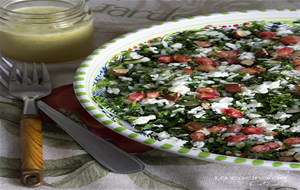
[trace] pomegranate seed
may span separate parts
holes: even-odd
[[[237,72],[241,72],[247,74],[254,75],[258,75],[260,72],[253,68],[241,68],[237,70],[239,71]]]
[[[221,124],[214,126],[208,129],[209,132],[216,133],[225,131],[229,128],[224,124]]]
[[[143,93],[132,93],[134,94],[130,94],[128,100],[135,101],[141,101],[145,98],[145,94]]]
[[[146,94],[147,98],[158,98],[160,96],[161,92],[159,91],[150,91]]]
[[[294,69],[300,72],[300,65],[299,65]]]
[[[237,57],[238,53],[239,54],[238,50],[228,50],[230,51],[226,51],[227,55],[228,58],[232,58]]]
[[[287,57],[293,54],[293,49],[289,47],[285,47],[283,48],[282,48],[276,51],[277,55],[283,57]]]
[[[300,40],[300,36],[287,36],[280,39],[281,44],[282,43],[285,44],[297,44]]]
[[[276,149],[280,147],[280,144],[272,142],[268,142],[270,143],[266,143],[265,146],[268,146],[271,150]]]
[[[208,99],[215,99],[220,97],[220,95],[216,94],[203,93],[199,93],[195,96],[199,99],[203,99],[201,100]]]
[[[209,58],[205,57],[200,57],[202,58],[198,58],[194,61],[197,63],[201,65],[213,65],[213,61]]]
[[[188,68],[185,68],[183,69],[187,74],[192,75],[194,72],[192,69]]]
[[[223,61],[229,62],[227,63],[231,65],[232,64],[237,64],[237,58],[235,57],[228,57],[230,58],[225,58]]]
[[[208,41],[199,41],[201,42],[196,42],[197,45],[201,47],[208,47],[212,46],[212,43]]]
[[[251,134],[262,134],[263,132],[263,131],[255,127],[244,127],[242,131],[244,132],[242,133]]]
[[[267,146],[265,145],[255,145],[257,146],[253,146],[250,151],[253,152],[267,152],[271,149]]]
[[[180,62],[190,62],[193,60],[191,58],[185,55],[174,55],[173,58],[175,61]]]
[[[228,51],[212,51],[208,52],[208,54],[217,56],[223,58],[228,58],[237,57],[238,53],[239,54],[238,50],[230,50]]]
[[[196,91],[196,92],[201,93],[218,94],[219,96],[219,92],[216,90],[209,88],[198,88]]]
[[[224,84],[225,89],[229,92],[232,93],[241,92],[242,90],[241,86],[239,85],[241,84]]]
[[[208,54],[217,56],[223,58],[227,57],[229,55],[224,51],[212,51],[208,52]]]
[[[229,109],[221,109],[221,113],[222,113],[228,116],[235,118],[242,118],[243,116],[242,112],[238,110],[231,108],[227,108]]]
[[[241,142],[249,138],[248,137],[247,135],[241,135],[239,136],[229,137],[227,140],[227,142]]]
[[[195,131],[200,130],[204,128],[207,128],[203,125],[195,122],[190,122],[188,123],[182,127],[184,130],[189,131]]]
[[[201,71],[216,71],[217,69],[217,68],[211,65],[198,65],[198,66],[194,68]]]
[[[262,37],[270,39],[276,37],[276,34],[270,31],[263,31],[265,32],[261,32],[258,34]]]
[[[292,63],[296,66],[300,65],[300,58],[295,57],[292,59]]]
[[[190,134],[190,138],[191,137],[193,141],[204,141],[205,139],[205,134],[202,132],[194,132]]]
[[[201,89],[197,89],[196,92],[198,92],[197,97],[199,99],[215,99],[220,97],[220,96],[219,92],[213,89],[209,88],[199,88]]]
[[[226,132],[233,133],[238,133],[242,130],[242,126],[238,124],[234,124],[226,130],[228,131]]]
[[[259,73],[267,71],[265,70],[267,69],[259,66],[253,66],[255,67],[251,67],[254,69],[259,72]]]
[[[165,63],[167,63],[173,61],[173,58],[170,56],[163,56],[158,58],[158,62]]]
[[[269,131],[267,132],[263,132],[264,135],[269,136],[274,136],[278,135],[278,132]]]
[[[293,137],[291,138],[285,139],[283,142],[289,145],[291,145],[300,144],[300,137]]]

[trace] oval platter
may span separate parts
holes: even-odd
[[[277,22],[291,24],[300,19],[300,10],[294,9],[278,9],[274,10],[269,9],[265,10],[254,10],[227,12],[184,18],[156,24],[127,33],[104,44],[98,48],[81,63],[76,72],[73,82],[74,90],[79,101],[89,114],[97,120],[109,128],[122,135],[133,140],[150,146],[154,148],[189,157],[196,159],[200,159],[213,162],[231,164],[235,164],[243,166],[262,167],[284,170],[300,170],[300,163],[294,162],[286,162],[262,160],[235,157],[204,152],[167,144],[160,141],[140,134],[132,130],[126,128],[118,124],[108,112],[92,100],[93,94],[93,85],[100,79],[104,77],[104,72],[106,68],[106,64],[116,55],[124,51],[135,49],[141,43],[147,43],[148,40],[187,30],[193,30],[203,28],[208,26],[212,28],[221,28],[245,25],[252,21],[264,21],[272,23]]]

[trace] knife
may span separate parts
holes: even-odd
[[[104,167],[111,171],[118,173],[125,174],[130,174],[139,172],[143,171],[145,167],[143,163],[136,158],[107,141],[88,130],[68,118],[55,110],[42,101],[38,101],[37,104],[40,109],[54,121],[64,130],[81,146],[96,160]]]

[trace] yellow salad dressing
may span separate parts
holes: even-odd
[[[68,61],[80,58],[86,56],[92,52],[94,48],[93,37],[93,25],[92,18],[87,21],[82,22],[80,18],[72,19],[69,21],[57,22],[53,16],[53,14],[49,14],[51,17],[44,19],[42,23],[30,23],[30,21],[25,23],[13,23],[11,27],[0,27],[0,50],[3,55],[22,61],[49,62],[57,62]],[[30,19],[35,18],[35,14],[41,14],[59,12],[65,10],[65,8],[55,7],[44,7],[41,6],[37,7],[28,7],[13,10],[13,11],[23,13],[30,13]],[[77,22],[79,24],[72,24]]]

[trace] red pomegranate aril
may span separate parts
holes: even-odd
[[[295,56],[292,60],[292,63],[296,66],[300,65],[300,58],[296,57]]]
[[[253,152],[267,152],[271,149],[267,146],[265,145],[256,145],[252,147],[250,151]]]
[[[203,93],[199,93],[195,96],[199,99],[203,99],[201,100],[208,99],[215,99],[220,97],[221,96],[217,94]]]
[[[205,134],[202,132],[194,132],[190,134],[190,138],[191,137],[193,141],[204,141],[205,139]]]
[[[221,113],[222,113],[228,116],[235,118],[242,118],[243,116],[242,112],[238,110],[231,108],[226,108],[228,109],[224,108],[226,109],[221,109]]]
[[[208,47],[212,46],[212,43],[208,41],[200,41],[195,43],[197,44],[197,45],[201,47]]]
[[[282,43],[285,44],[297,44],[300,40],[300,36],[287,36],[280,39],[281,44]]]
[[[300,66],[299,64],[296,68],[295,66],[295,70],[299,71],[300,73]]]
[[[192,69],[188,68],[184,68],[183,70],[189,75],[192,75],[194,72]]]
[[[292,138],[285,139],[283,142],[289,145],[291,145],[300,144],[300,137],[290,137]]]
[[[197,63],[201,65],[213,65],[213,61],[209,58],[205,57],[200,57],[202,58],[198,58],[194,61]]]
[[[258,34],[262,37],[266,38],[271,39],[277,36],[276,35],[276,34],[270,31],[263,31],[265,32],[261,32]]]
[[[233,58],[237,57],[238,53],[239,54],[238,50],[228,50],[230,51],[226,51],[227,55],[227,58]]]
[[[275,149],[280,148],[280,144],[272,142],[268,142],[270,143],[265,143],[265,146],[268,146],[271,150]]]
[[[242,68],[238,69],[238,72],[240,72],[251,75],[258,75],[260,72],[253,68]]]
[[[196,95],[198,99],[215,99],[220,97],[220,95],[218,91],[210,88],[200,88],[195,91],[199,93]]]
[[[175,61],[180,62],[190,62],[193,60],[191,58],[185,55],[179,55],[181,54],[177,55],[174,55],[173,58]]]
[[[243,133],[250,134],[259,134],[257,135],[263,134],[263,131],[255,127],[244,127],[242,130]]]
[[[163,56],[158,58],[158,62],[165,63],[167,63],[173,61],[173,58],[170,56]]]
[[[211,65],[198,65],[198,66],[194,68],[197,70],[204,71],[208,71],[206,72],[211,71],[216,71],[217,69],[217,68]]]
[[[210,128],[208,128],[208,131],[213,133],[217,133],[222,132],[227,130],[229,128],[224,124],[220,124],[215,126],[214,126]]]
[[[141,101],[145,98],[145,94],[143,93],[132,93],[134,94],[130,94],[128,100],[135,101]]]
[[[241,136],[237,136],[229,137],[227,140],[227,142],[241,142],[248,139],[248,136],[246,135],[239,135]]]
[[[238,124],[234,124],[226,130],[228,131],[226,132],[233,133],[238,133],[242,130],[242,126]]]
[[[287,57],[292,55],[293,53],[293,49],[289,47],[286,47],[282,48],[276,51],[277,55],[283,57]]]
[[[230,58],[225,58],[223,61],[229,62],[227,63],[231,65],[232,64],[237,64],[237,62],[238,62],[236,57],[228,57]]]
[[[196,91],[196,92],[201,93],[207,93],[214,94],[218,94],[220,93],[216,90],[209,88],[198,88]]]
[[[146,95],[147,98],[158,98],[160,96],[161,92],[159,91],[149,91]]]

